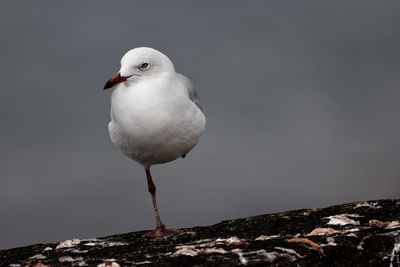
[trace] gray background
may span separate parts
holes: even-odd
[[[398,1],[336,1],[332,2],[308,1],[167,1],[95,1],[38,1],[2,1],[0,8],[1,58],[0,123],[0,249],[38,242],[56,241],[74,237],[85,238],[153,228],[154,222],[150,198],[147,192],[144,173],[140,166],[127,158],[114,147],[108,137],[107,124],[109,120],[109,92],[101,91],[105,81],[118,70],[121,56],[129,49],[140,46],[151,46],[164,52],[172,59],[178,71],[188,76],[196,85],[208,120],[207,130],[200,143],[185,159],[153,168],[162,217],[169,226],[184,227],[216,223],[220,220],[307,207],[319,207],[359,200],[400,197],[400,117],[400,30],[400,5]]]

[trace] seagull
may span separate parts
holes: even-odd
[[[178,232],[178,230],[167,228],[161,220],[156,198],[156,188],[150,170],[151,166],[173,161],[181,157],[184,158],[196,145],[205,130],[206,120],[196,91],[191,81],[181,74],[176,73],[172,61],[165,55],[159,51],[148,47],[139,47],[128,51],[121,59],[121,67],[118,73],[113,75],[105,84],[104,90],[114,88],[111,97],[111,120],[108,125],[109,134],[112,141],[126,156],[142,165],[145,171],[148,186],[148,190],[151,195],[156,221],[156,229],[145,235],[151,237],[160,237]]]

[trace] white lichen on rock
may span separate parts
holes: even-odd
[[[261,235],[254,240],[259,241],[264,241],[274,239],[282,237],[279,235],[273,235],[269,236],[263,235]]]
[[[334,238],[332,237],[327,237],[327,243],[325,244],[321,244],[321,246],[337,246],[338,244],[336,243]]]
[[[187,256],[196,256],[199,254],[210,254],[215,253],[224,254],[228,253],[225,249],[221,248],[214,248],[216,247],[208,248],[197,248],[196,246],[192,245],[181,245],[183,246],[178,246],[176,247],[177,251],[176,251],[171,255],[174,256],[182,256],[180,255]]]
[[[60,244],[55,248],[57,249],[68,248],[73,247],[79,244],[80,244],[81,241],[79,239],[75,238],[72,239],[63,241],[64,242],[60,242]]]
[[[41,254],[39,254],[29,257],[29,259],[34,260],[42,260],[47,258],[47,257]]]
[[[393,249],[391,253],[390,260],[390,267],[393,267],[393,263],[396,257],[396,262],[398,266],[400,263],[400,244],[400,235],[397,235],[395,239],[395,243]]]
[[[225,239],[223,238],[219,238],[215,241],[218,242],[223,242],[227,244],[228,245],[236,246],[241,245],[247,241],[245,239],[241,239],[235,236],[233,236]]]
[[[83,257],[75,257],[67,256],[63,256],[59,258],[58,261],[62,263],[71,262],[82,261],[83,259]]]
[[[352,219],[350,218],[356,218],[363,217],[357,214],[341,214],[339,215],[335,215],[323,218],[325,219],[329,219],[328,223],[326,224],[331,225],[342,225],[340,226],[349,225],[357,225],[361,224],[359,222]]]
[[[362,202],[357,204],[352,208],[355,209],[361,208],[363,207],[367,207],[373,209],[380,209],[383,207],[376,202]]]

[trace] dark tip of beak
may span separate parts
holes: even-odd
[[[107,81],[104,86],[103,90],[109,89],[110,88],[114,86],[114,85],[111,80],[111,79]]]
[[[114,75],[113,75],[106,83],[104,86],[104,90],[111,88],[118,84],[127,80],[127,79],[132,76],[124,77],[123,77],[118,73]]]

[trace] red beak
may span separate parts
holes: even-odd
[[[116,73],[118,74],[114,74],[106,83],[104,87],[104,90],[111,88],[118,84],[127,80],[127,79],[132,76],[123,77],[119,74],[121,73]]]

